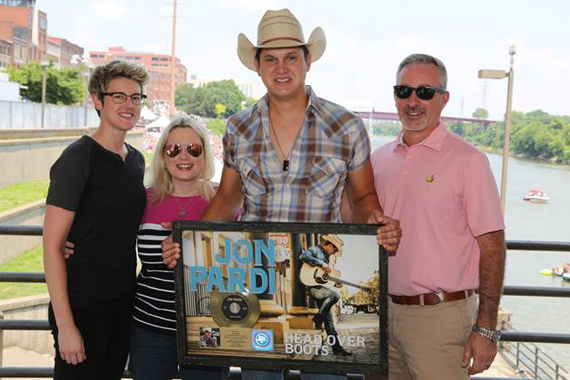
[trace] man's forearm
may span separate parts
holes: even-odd
[[[352,212],[353,220],[358,223],[367,223],[372,212],[378,210],[383,212],[378,200],[377,196],[375,192],[371,192],[363,196],[358,199],[353,200],[353,208]]]
[[[492,329],[496,328],[498,309],[503,286],[505,264],[506,248],[505,244],[504,231],[500,230],[476,237],[481,252],[479,268],[480,285],[479,288],[479,309],[477,317],[477,324],[483,327]]]
[[[230,221],[234,220],[237,214],[242,203],[242,197],[231,196],[227,197],[222,194],[218,193],[210,202],[206,210],[202,215],[201,220],[210,221]]]

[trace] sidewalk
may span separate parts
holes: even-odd
[[[23,349],[19,347],[13,346],[12,347],[4,348],[2,357],[3,359],[2,366],[7,367],[16,367],[20,366],[27,367],[53,367],[54,360],[52,355],[44,354],[39,354],[33,351]],[[46,378],[19,378],[25,380],[41,380]]]
[[[518,373],[511,368],[504,359],[498,352],[493,363],[489,370],[477,375],[481,377],[496,377],[515,378],[519,378]]]

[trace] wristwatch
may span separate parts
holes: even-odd
[[[491,330],[480,326],[476,324],[474,324],[472,328],[472,331],[490,340],[494,343],[498,342],[500,339],[501,335],[501,331],[499,330]]]

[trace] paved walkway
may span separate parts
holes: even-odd
[[[16,367],[20,366],[29,367],[31,366],[36,367],[52,367],[54,362],[53,356],[46,354],[39,354],[33,351],[23,349],[19,347],[13,346],[4,349],[2,359],[3,359],[2,366],[9,367]],[[19,378],[25,380],[41,380],[46,378]]]

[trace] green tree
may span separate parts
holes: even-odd
[[[238,112],[242,109],[242,102],[246,99],[233,80],[224,80],[207,83],[208,84],[196,88],[189,84],[177,87],[176,96],[176,106],[185,112],[211,118],[220,117],[226,118]],[[225,111],[219,115],[216,111],[216,105],[218,104],[225,106]]]
[[[254,105],[254,104],[259,100],[252,97],[247,97],[244,102],[244,108],[248,108]]]
[[[216,135],[221,136],[224,134],[226,126],[226,122],[223,120],[218,118],[216,119],[208,119],[206,122],[206,128],[211,131]]]
[[[72,105],[84,100],[86,92],[85,85],[79,69],[63,68],[57,71],[50,62],[50,66],[46,68],[46,103],[62,105]],[[23,65],[21,69],[17,69],[13,67],[8,69],[8,73],[11,80],[19,83],[27,88],[21,90],[21,96],[33,102],[42,102],[42,91],[43,69],[39,63],[35,62]]]
[[[205,112],[203,108],[204,98],[204,92],[202,87],[195,88],[192,84],[185,84],[177,87],[175,95],[175,104],[177,108],[181,109],[185,112],[189,114],[194,114],[202,116],[205,116]]]
[[[215,112],[217,116],[217,118],[221,118],[221,115],[225,113],[226,111],[226,106],[218,103],[218,104],[215,105]]]
[[[205,87],[205,90],[207,94],[206,99],[207,105],[206,107],[207,117],[213,117],[217,116],[215,110],[216,104],[223,104],[226,108],[225,112],[220,116],[224,117],[228,117],[242,110],[242,103],[245,99],[245,97],[233,80],[223,80],[208,83]]]
[[[484,108],[478,108],[473,112],[472,116],[473,118],[486,119],[484,120],[488,119],[489,114],[487,110]]]

